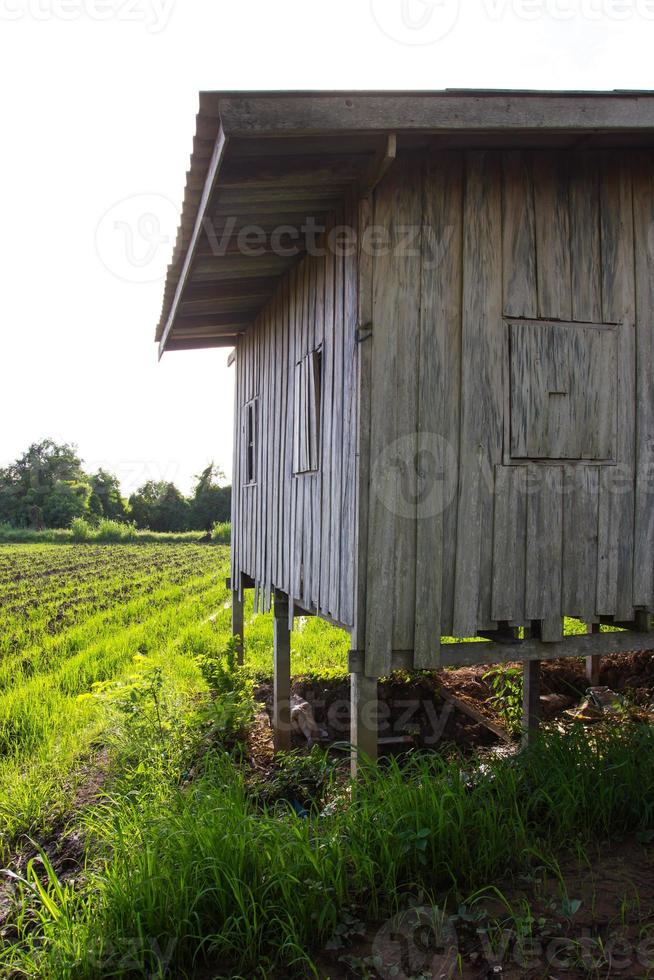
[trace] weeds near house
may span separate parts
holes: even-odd
[[[498,714],[504,722],[508,730],[514,734],[520,733],[522,718],[523,683],[522,666],[497,666],[485,673],[482,678],[489,682],[493,693],[490,700]]]

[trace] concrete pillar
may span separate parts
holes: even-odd
[[[351,714],[350,718],[352,751],[351,756],[351,763],[352,775],[356,778],[359,757],[362,756],[374,761],[378,754],[378,679],[368,677],[362,672],[350,673],[351,695]]]
[[[524,661],[523,668],[523,744],[527,745],[531,743],[538,731],[540,719],[540,661],[536,660]]]
[[[585,658],[586,676],[589,686],[599,686],[601,655],[590,655]],[[590,623],[586,625],[588,634],[596,634],[600,632],[600,623]]]
[[[243,666],[244,658],[244,613],[243,609],[244,603],[237,590],[232,590],[232,635],[235,639],[236,652],[237,656],[237,663]]]
[[[285,594],[276,590],[274,594],[274,664],[273,687],[273,730],[275,750],[289,750],[291,746],[290,693],[291,670],[290,665],[290,636],[288,598]]]

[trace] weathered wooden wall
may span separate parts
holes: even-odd
[[[544,640],[560,637],[562,617],[634,619],[634,606],[654,608],[654,520],[652,466],[654,458],[654,155],[649,151],[511,151],[437,151],[400,160],[374,193],[374,224],[386,227],[392,247],[374,260],[370,409],[371,476],[367,534],[366,671],[373,676],[389,670],[392,650],[412,650],[415,667],[437,664],[440,635],[469,636],[503,622],[518,624],[540,621]],[[590,377],[596,403],[577,417],[574,389],[577,376]],[[544,398],[552,415],[547,426],[540,416]],[[517,432],[523,411],[532,436]]]
[[[357,308],[357,251],[347,247],[343,256],[328,248],[324,256],[306,256],[282,282],[274,298],[238,343],[236,365],[237,370],[234,449],[232,579],[237,584],[241,572],[254,580],[257,608],[268,610],[274,587],[288,594],[292,602],[347,627],[353,623],[354,609],[357,412],[357,369],[358,347],[355,341]],[[320,465],[317,471],[293,476],[293,435],[296,363],[322,345],[323,368],[320,428]],[[257,403],[256,479],[245,486],[243,407],[253,398]],[[347,202],[333,224],[354,224],[354,202]]]

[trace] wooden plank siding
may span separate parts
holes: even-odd
[[[243,574],[254,581],[256,608],[269,611],[275,590],[289,595],[291,617],[298,608],[317,613],[348,628],[353,625],[355,596],[354,575],[355,537],[358,349],[355,339],[358,292],[356,255],[336,256],[326,248],[323,253],[305,257],[280,283],[274,296],[238,343],[234,458],[232,578],[236,583]],[[256,399],[256,457],[254,482],[245,482],[244,406]],[[300,444],[306,448],[317,440],[318,466],[310,469],[308,457],[298,458],[297,421],[308,422]],[[322,377],[317,379],[311,353],[321,352]],[[311,416],[315,393],[319,386],[320,417]],[[333,218],[340,223],[353,220],[350,213]]]
[[[374,224],[394,243],[403,229],[420,221],[419,259],[383,252],[374,260],[369,440],[371,473],[367,547],[365,666],[370,675],[386,673],[413,637],[413,667],[436,666],[441,635],[467,636],[502,625],[538,625],[543,641],[557,642],[565,615],[598,623],[600,615],[631,622],[635,608],[654,605],[654,384],[651,380],[654,360],[654,154],[650,151],[449,151],[434,149],[427,153],[401,156],[374,193]],[[438,483],[442,503],[425,514],[420,505],[426,447],[442,444],[457,473]],[[529,401],[529,385],[540,401],[527,442],[533,455],[511,456],[511,414]],[[519,351],[531,342],[534,354],[511,367],[511,330]],[[407,519],[407,498],[417,501],[414,515]],[[405,491],[394,467],[404,466]]]
[[[336,204],[327,229],[374,230],[366,251],[360,241],[304,258],[282,279],[272,300],[238,341],[232,576],[253,578],[261,607],[268,609],[275,590],[289,594],[289,615],[304,608],[352,630],[354,659],[370,677],[385,675],[399,658],[421,670],[443,662],[441,636],[468,636],[507,626],[530,626],[548,644],[560,640],[565,615],[597,623],[603,616],[631,622],[637,610],[654,606],[654,150],[446,149],[404,149],[372,192],[361,201],[352,189]],[[244,482],[246,452],[243,407],[255,400],[257,470],[251,485]],[[307,469],[308,451],[318,432],[318,467]],[[319,379],[320,416],[306,412]],[[320,349],[320,379],[307,355]]]

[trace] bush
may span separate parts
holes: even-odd
[[[87,520],[81,517],[76,517],[71,524],[71,532],[72,538],[75,542],[88,541],[92,539],[95,534],[95,530]]]
[[[211,534],[212,543],[223,544],[231,544],[231,522],[215,522],[212,527]]]
[[[99,524],[95,536],[95,540],[102,542],[119,542],[136,540],[137,532],[134,524],[124,523],[109,519],[102,519]]]

